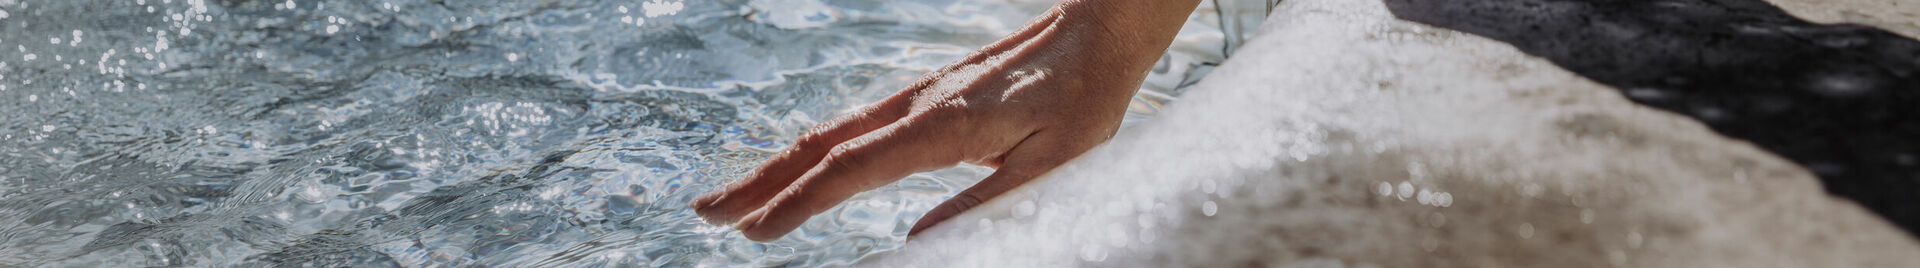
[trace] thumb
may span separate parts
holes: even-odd
[[[1046,128],[1034,133],[1008,151],[1003,165],[992,174],[932,209],[918,220],[910,231],[909,236],[915,235],[935,225],[1029,182],[1103,142],[1111,135],[1097,131],[1049,132]]]

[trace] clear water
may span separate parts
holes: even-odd
[[[688,199],[734,179],[811,124],[892,92],[915,77],[1002,35],[1045,8],[1051,1],[883,0],[376,1],[248,0],[0,0],[0,267],[251,266],[549,266],[834,265],[897,247],[916,216],[984,174],[981,168],[964,167],[916,175],[823,214],[780,242],[756,243],[699,221],[684,207]],[[1136,99],[1129,121],[1146,118],[1221,60],[1231,40],[1264,12],[1229,8],[1223,13],[1206,3]]]

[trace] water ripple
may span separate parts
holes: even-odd
[[[891,93],[926,72],[1004,34],[1039,10],[1044,1],[985,3],[938,1],[579,1],[0,1],[0,108],[0,219],[0,266],[320,266],[391,267],[496,265],[503,266],[838,265],[898,246],[914,218],[988,170],[965,167],[916,175],[828,212],[783,241],[751,243],[726,228],[704,224],[684,208],[690,198],[732,180],[788,143],[810,124]],[[1132,121],[1149,115],[1222,56],[1177,48],[1138,99]],[[1205,32],[1185,35],[1180,46],[1207,47],[1221,42]]]

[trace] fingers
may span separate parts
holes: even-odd
[[[776,156],[748,175],[724,188],[696,199],[689,205],[706,221],[732,223],[748,212],[758,208],[822,160],[834,146],[892,123],[906,114],[915,88],[910,89],[878,103],[818,125],[783,152]]]
[[[775,239],[797,228],[808,219],[831,208],[858,193],[876,188],[913,173],[952,165],[961,161],[960,146],[941,135],[946,134],[943,128],[927,126],[924,122],[907,122],[903,121],[851,140],[837,147],[816,166],[756,211],[741,219],[736,227],[749,239],[763,241]]]
[[[1103,132],[1095,130],[1080,129],[1073,133],[1048,132],[1044,130],[1034,134],[1011,149],[1005,157],[1004,164],[991,175],[932,209],[918,220],[909,232],[909,236],[915,235],[948,219],[1029,182],[1103,142],[1110,136],[1110,131]]]

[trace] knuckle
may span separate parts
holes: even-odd
[[[828,152],[827,157],[832,158],[839,158],[854,157],[864,152],[865,150],[863,145],[851,141],[849,142],[843,143],[833,146]]]
[[[789,147],[789,151],[809,151],[814,150],[811,148],[818,148],[828,146],[827,140],[817,133],[810,133],[796,140],[793,145]]]
[[[830,168],[839,169],[844,169],[854,167],[866,157],[867,153],[865,147],[850,143],[837,145],[832,149],[822,161]]]
[[[779,194],[775,196],[785,196],[789,198],[800,196],[804,196],[805,193],[808,192],[805,187],[792,186],[784,188]],[[777,200],[769,200],[769,205],[777,205],[775,203],[781,201],[780,198],[774,198]]]

